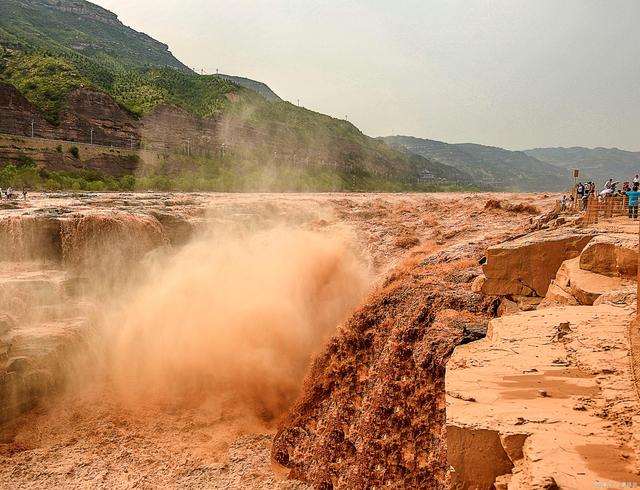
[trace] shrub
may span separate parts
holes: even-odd
[[[88,182],[86,186],[87,190],[94,191],[104,191],[105,189],[105,182],[101,181],[91,181],[93,182]]]
[[[18,159],[16,165],[18,168],[22,168],[35,167],[36,165],[35,161],[31,158],[27,156],[23,155],[22,155],[18,157]]]
[[[130,191],[134,189],[136,185],[136,180],[134,176],[132,175],[128,175],[120,178],[120,185],[123,190],[128,190]]]
[[[72,146],[69,150],[69,152],[75,159],[79,159],[79,148],[76,146]]]

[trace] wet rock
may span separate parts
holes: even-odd
[[[35,278],[28,274],[22,275],[16,274],[16,276],[8,279],[0,279],[0,310],[9,311],[18,318],[34,313],[40,307],[56,305],[60,300],[60,290],[57,284],[48,278]]]
[[[473,324],[467,324],[463,326],[463,336],[460,345],[466,344],[483,339],[487,336],[488,323],[475,323]]]
[[[61,284],[62,289],[68,296],[73,297],[79,297],[85,294],[88,290],[90,285],[90,281],[88,277],[82,276],[75,276],[64,279]]]
[[[167,213],[163,213],[158,211],[152,211],[149,213],[158,220],[162,226],[171,245],[176,246],[183,245],[189,241],[193,235],[194,231],[194,227],[192,223],[180,216]]]
[[[545,230],[534,233],[506,243],[491,247],[487,251],[487,262],[483,267],[486,280],[482,287],[482,292],[487,295],[502,296],[511,295],[544,297],[559,268],[564,261],[577,257],[593,237],[593,235]]]

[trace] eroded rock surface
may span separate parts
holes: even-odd
[[[636,279],[638,272],[638,237],[632,234],[612,233],[606,233],[597,236],[587,244],[580,256],[580,268],[584,270],[599,274],[610,276],[617,276],[627,278]]]
[[[544,297],[552,280],[563,262],[578,256],[595,235],[562,230],[543,230],[502,244],[491,247],[487,250],[486,263],[483,267],[486,280],[482,286],[482,293],[489,295],[504,296],[511,295]]]
[[[640,447],[632,435],[638,431],[634,417],[639,406],[633,390],[633,380],[628,359],[629,345],[626,333],[630,319],[635,313],[634,308],[607,305],[593,306],[567,306],[520,313],[491,321],[488,338],[456,349],[447,368],[447,390],[457,396],[447,396],[447,418],[453,428],[451,438],[468,442],[465,446],[451,444],[449,459],[455,470],[453,480],[457,488],[505,488],[521,490],[536,488],[591,489],[595,482],[640,482],[636,465]],[[543,485],[555,481],[556,487]]]
[[[626,286],[629,282],[617,277],[612,277],[594,273],[581,268],[581,257],[565,261],[560,268],[553,282],[554,286],[560,288],[563,292],[576,299],[577,304],[586,305],[593,305],[596,300],[605,293],[621,289]],[[565,304],[572,304],[570,300]]]

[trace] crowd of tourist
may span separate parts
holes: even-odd
[[[583,211],[587,210],[588,204],[590,199],[597,199],[598,202],[604,202],[608,198],[619,196],[625,198],[625,204],[628,208],[628,213],[629,219],[638,219],[638,205],[640,197],[640,175],[636,174],[631,182],[627,181],[623,183],[622,189],[618,188],[619,182],[614,182],[612,178],[606,181],[601,191],[598,192],[596,184],[590,181],[585,183],[581,182],[577,183],[573,193],[569,197],[569,203],[566,194],[562,196],[562,211],[566,210],[569,204],[573,208],[578,207]]]

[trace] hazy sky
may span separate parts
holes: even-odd
[[[640,151],[640,0],[179,0],[96,0],[99,4],[115,12],[123,22],[168,44],[174,55],[193,68],[245,76],[265,82],[284,99],[333,116],[348,118],[369,135],[407,134],[452,142],[474,142],[518,149],[540,146],[613,146]]]

